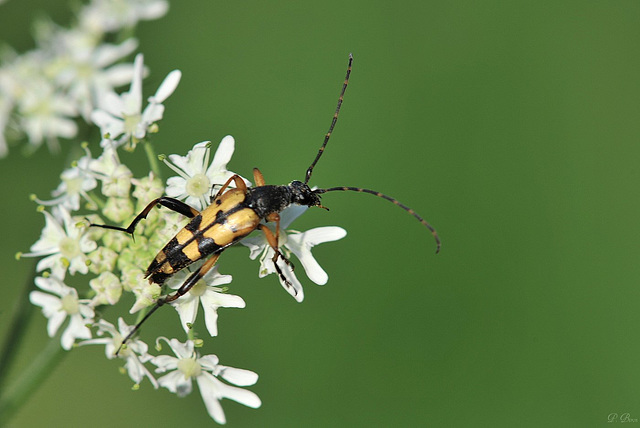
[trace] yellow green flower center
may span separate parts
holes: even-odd
[[[199,297],[203,295],[206,292],[207,288],[206,282],[202,280],[200,280],[191,288],[190,293],[195,296]]]
[[[134,133],[141,119],[141,115],[139,114],[135,114],[133,115],[124,115],[124,125],[125,133],[132,134]]]
[[[70,237],[64,237],[59,243],[59,247],[61,255],[67,259],[71,260],[81,254],[80,247],[78,241]]]
[[[177,364],[178,370],[187,378],[192,377],[196,377],[200,375],[202,370],[200,365],[197,361],[195,357],[190,358],[180,359]]]
[[[77,297],[71,294],[63,296],[61,300],[62,306],[62,310],[66,312],[69,315],[76,315],[79,311],[79,305]]]
[[[211,185],[209,178],[203,173],[200,173],[195,175],[188,180],[186,184],[186,191],[188,195],[199,198],[209,192]]]

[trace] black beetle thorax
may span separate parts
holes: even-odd
[[[264,218],[268,215],[275,212],[279,213],[292,203],[292,193],[289,186],[267,185],[248,189],[248,190],[245,202],[249,208],[253,209],[260,218]]]

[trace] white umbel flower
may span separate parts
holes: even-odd
[[[54,274],[62,279],[67,269],[72,274],[79,272],[85,275],[88,271],[88,259],[87,254],[96,249],[97,245],[86,233],[86,226],[74,221],[66,208],[59,206],[54,209],[55,216],[44,210],[45,220],[45,226],[39,240],[32,245],[30,253],[21,254],[26,257],[33,257],[46,256],[38,262],[36,268],[38,272],[50,268]]]
[[[96,205],[88,193],[97,186],[95,175],[90,169],[90,165],[93,161],[90,151],[85,147],[86,154],[73,164],[71,168],[64,170],[60,176],[61,181],[57,189],[52,192],[54,199],[48,200],[35,199],[39,204],[50,206],[60,205],[71,211],[79,211],[81,198],[87,201],[92,206]]]
[[[75,289],[67,286],[60,280],[54,277],[36,277],[35,282],[39,289],[48,292],[33,291],[29,294],[31,303],[41,307],[43,313],[48,319],[47,330],[49,337],[53,337],[67,318],[69,318],[68,325],[61,337],[61,345],[66,350],[70,350],[77,339],[91,339],[91,332],[87,325],[93,323],[94,311],[89,305],[89,300],[80,300]]]
[[[256,394],[238,386],[249,386],[255,384],[258,379],[258,375],[252,371],[224,366],[220,365],[217,356],[213,355],[200,356],[195,352],[193,341],[181,342],[176,339],[169,339],[162,337],[157,340],[164,340],[171,348],[176,357],[165,355],[155,357],[150,361],[158,367],[155,372],[160,373],[170,372],[158,379],[159,385],[182,397],[192,392],[192,380],[195,379],[208,412],[215,421],[221,424],[227,423],[220,401],[224,398],[228,398],[246,406],[254,408],[260,407],[261,401]],[[222,382],[217,378],[222,378],[236,387]]]
[[[178,69],[170,72],[161,84],[154,96],[148,98],[149,104],[142,111],[142,81],[144,72],[143,55],[139,54],[135,57],[132,82],[129,91],[119,95],[112,91],[104,93],[98,103],[99,108],[93,111],[91,118],[100,128],[102,135],[107,135],[112,139],[117,139],[118,144],[129,142],[132,147],[145,137],[153,124],[162,119],[164,111],[163,103],[175,90],[181,78],[181,73]]]
[[[159,18],[165,15],[169,7],[167,0],[93,0],[87,5],[83,7],[79,15],[79,22],[81,27],[95,34],[100,34],[106,32],[113,32],[123,29],[133,28],[140,20],[150,20]]]
[[[204,141],[196,144],[185,156],[175,155],[169,155],[165,163],[179,175],[171,177],[167,180],[166,195],[172,197],[183,200],[189,205],[199,210],[204,209],[209,203],[213,185],[223,185],[234,173],[226,169],[235,149],[235,139],[231,136],[226,136],[221,141],[213,157],[213,161],[209,164],[211,141]],[[229,187],[235,187],[232,181]],[[250,184],[246,179],[245,181],[249,186]]]
[[[203,307],[205,322],[207,328],[211,336],[217,336],[218,332],[217,323],[218,316],[217,311],[219,307],[234,308],[245,308],[245,301],[239,296],[224,293],[222,289],[216,286],[230,283],[232,279],[231,275],[223,275],[219,273],[217,266],[212,269],[191,288],[188,293],[171,303],[179,314],[182,327],[188,333],[196,318],[199,302]],[[180,287],[191,273],[185,270],[180,272],[172,277],[168,284],[171,288],[176,289]]]
[[[312,255],[311,250],[314,246],[321,243],[339,240],[346,236],[346,231],[339,227],[333,226],[321,227],[302,232],[285,229],[309,208],[305,206],[293,205],[284,210],[280,215],[279,249],[288,259],[293,252],[301,263],[309,279],[319,285],[324,285],[328,280],[328,276]],[[277,272],[272,261],[274,253],[263,234],[246,238],[240,242],[250,249],[250,259],[256,259],[260,255],[260,263],[259,278]],[[299,302],[305,299],[301,284],[290,267],[280,258],[277,262],[280,269],[291,284],[290,288],[280,277],[279,279],[283,287]]]
[[[148,362],[152,357],[148,352],[148,345],[140,340],[136,339],[131,339],[126,345],[126,347],[121,348],[118,357],[125,360],[125,368],[130,377],[138,386],[146,376],[156,390],[158,387],[158,383],[150,371],[145,367],[144,363]],[[125,323],[123,319],[119,317],[118,322],[118,328],[103,319],[99,320],[96,324],[98,328],[98,335],[102,336],[106,333],[112,337],[101,337],[83,341],[78,345],[105,345],[105,354],[108,359],[116,358],[115,352],[119,349],[124,339],[134,327]]]

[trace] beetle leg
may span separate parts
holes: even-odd
[[[272,232],[267,226],[261,224],[257,227],[264,233],[266,239],[270,246],[274,251],[274,255],[272,259],[276,272],[281,280],[287,288],[292,288],[293,286],[289,280],[285,276],[277,262],[279,258],[285,262],[289,267],[290,265],[292,271],[294,270],[294,266],[280,251],[278,247],[278,242],[275,236]]]
[[[163,304],[171,302],[177,299],[185,294],[201,279],[211,270],[217,261],[221,253],[218,253],[213,255],[199,268],[192,274],[188,278],[178,290],[172,295],[165,297]]]
[[[269,214],[266,218],[266,222],[276,222],[276,230],[274,240],[276,247],[270,244],[275,251],[277,246],[278,249],[279,247],[280,223],[280,215],[276,212]],[[295,265],[280,252],[276,251],[273,259],[274,265],[278,257],[282,258],[285,263],[291,267],[292,271],[295,269]],[[271,233],[271,231],[267,228],[268,232]]]
[[[160,197],[152,201],[138,214],[127,228],[109,225],[103,225],[91,223],[89,227],[98,227],[115,230],[122,231],[132,235],[137,225],[141,220],[146,218],[150,211],[157,205],[161,205],[171,210],[190,218],[192,218],[200,214],[200,212],[183,202],[173,198],[167,197]]]
[[[266,184],[263,176],[261,172],[258,168],[253,168],[254,181],[257,188],[265,185]]]
[[[247,188],[246,184],[242,178],[239,175],[235,174],[229,178],[222,186],[218,191],[215,196],[210,200],[212,201],[218,198],[224,192],[231,182],[232,181],[236,182],[235,183],[236,188],[240,189],[244,192],[246,192]]]
[[[177,299],[185,294],[201,279],[211,270],[217,261],[220,255],[220,253],[213,255],[199,268],[192,274],[187,279],[179,289],[172,295],[161,297],[157,300],[155,305],[151,309],[134,327],[125,338],[115,354],[117,356],[122,348],[139,329],[144,322],[160,307]]]

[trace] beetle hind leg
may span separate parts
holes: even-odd
[[[219,253],[211,256],[203,265],[190,275],[178,290],[173,294],[160,297],[149,311],[134,327],[125,338],[115,354],[117,356],[121,350],[129,341],[140,328],[145,321],[158,309],[165,304],[170,303],[174,301],[185,294],[200,280],[211,270],[219,258],[220,254]]]

